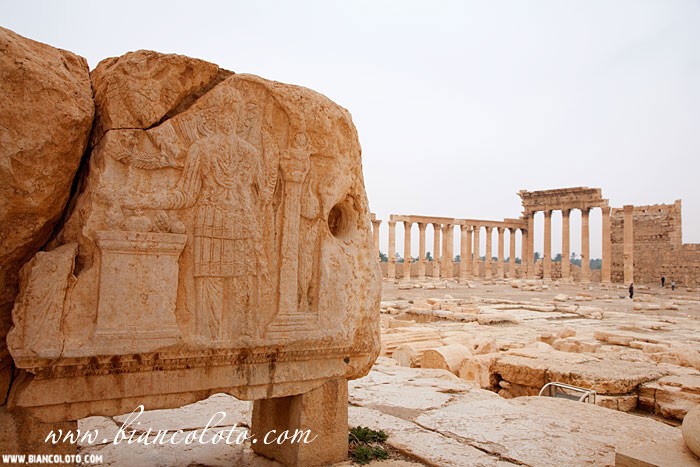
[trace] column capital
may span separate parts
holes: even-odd
[[[582,216],[588,216],[590,212],[591,207],[584,207],[580,208]]]
[[[552,210],[545,210],[543,211],[545,216],[546,217],[551,217],[552,215]]]
[[[601,207],[602,214],[607,216],[610,215],[611,211],[611,207],[609,206],[605,206]]]
[[[565,209],[561,209],[562,216],[565,217],[569,217],[570,215],[571,209],[567,209],[569,208]]]
[[[374,226],[379,226],[381,224],[382,220],[373,220],[371,221]]]
[[[412,226],[413,222],[411,221],[401,221],[403,222],[405,227],[409,227],[410,228]]]
[[[488,233],[489,235],[492,231],[493,227],[491,226],[486,226],[487,235]]]
[[[417,223],[418,225],[419,231],[425,231],[427,224],[419,222]]]
[[[397,222],[393,220],[389,220],[388,223],[389,226],[391,227],[395,227],[396,223]]]

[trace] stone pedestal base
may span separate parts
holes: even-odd
[[[61,442],[56,444],[45,442],[46,437],[52,430],[58,435],[60,429],[62,434],[61,438],[69,431],[77,433],[77,421],[48,423],[43,422],[20,410],[8,412],[6,406],[0,406],[0,451],[4,454],[10,453],[15,454],[77,454],[77,444],[65,443]]]
[[[331,464],[345,460],[348,452],[348,387],[346,379],[336,379],[327,382],[322,386],[307,393],[295,396],[258,400],[254,401],[252,424],[252,432],[257,440],[251,446],[256,453],[280,462],[287,466],[315,466]],[[278,444],[275,440],[286,431],[289,439]],[[309,429],[309,434],[302,433]],[[304,438],[311,442],[304,443]],[[266,435],[268,444],[264,442]],[[296,439],[291,438],[296,434]]]

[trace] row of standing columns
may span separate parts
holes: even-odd
[[[486,278],[492,277],[492,229],[497,228],[498,235],[497,277],[515,277],[516,272],[515,256],[516,252],[515,233],[519,228],[522,234],[521,257],[522,274],[527,278],[535,278],[534,251],[534,217],[537,211],[531,211],[526,216],[527,228],[486,226],[486,256],[484,264]],[[432,223],[434,235],[432,276],[449,278],[453,277],[453,241],[454,225],[446,224]],[[481,226],[461,225],[459,278],[479,277],[481,273],[480,244],[480,236],[473,233],[480,231]],[[602,210],[602,255],[601,282],[609,283],[611,278],[610,207],[604,206]],[[590,208],[582,208],[581,213],[581,282],[590,282],[590,241],[589,216]],[[571,279],[570,247],[570,209],[562,209],[562,250],[561,277],[565,280]],[[552,278],[552,239],[551,228],[552,210],[544,210],[544,221],[543,279],[547,280]],[[425,236],[427,223],[417,222],[419,230],[418,278],[423,279],[426,273],[426,240]],[[389,229],[388,277],[396,278],[396,246],[395,237],[396,221],[389,220]],[[411,279],[411,226],[414,222],[404,221],[404,278]],[[374,248],[378,259],[379,251],[379,227],[382,220],[372,220]],[[504,233],[506,229],[510,230],[509,264],[506,272],[504,261]],[[631,252],[624,252],[631,256]]]
[[[601,282],[607,283],[611,282],[611,250],[610,227],[610,207],[602,206],[602,255]],[[581,208],[581,282],[590,282],[590,236],[589,219],[590,208]],[[562,279],[567,280],[571,279],[570,250],[570,209],[562,209],[562,256],[561,271]],[[552,210],[544,210],[544,238],[543,267],[543,278],[547,280],[552,278],[551,229]],[[534,252],[534,218],[536,211],[528,212],[527,218],[529,235],[527,240],[529,252]],[[534,278],[535,273],[534,262],[530,261],[527,268],[526,277]]]
[[[486,245],[485,274],[487,278],[492,278],[492,258],[493,254],[492,233],[494,227],[498,232],[497,277],[516,277],[516,265],[515,261],[516,247],[515,237],[518,227],[498,227],[486,226]],[[432,223],[433,233],[433,242],[432,277],[452,278],[454,267],[454,225],[446,224]],[[460,225],[460,257],[459,278],[479,277],[481,264],[479,253],[480,249],[480,235],[473,234],[480,231],[481,226]],[[388,278],[396,278],[396,221],[389,220]],[[403,277],[407,280],[411,279],[411,227],[413,222],[403,220],[404,226],[404,250]],[[418,279],[424,279],[426,275],[426,231],[427,223],[417,222],[419,231]],[[509,266],[506,272],[504,256],[505,252],[504,233],[506,229],[510,230]],[[374,248],[378,259],[379,255],[379,230],[380,220],[373,220],[374,242]],[[523,235],[523,239],[527,238],[524,230],[520,229]],[[526,257],[523,249],[522,258]],[[523,258],[523,264],[528,263]]]

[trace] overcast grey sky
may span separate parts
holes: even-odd
[[[383,220],[391,213],[494,219],[520,215],[519,189],[533,190],[583,185],[602,188],[611,205],[669,203],[683,198],[684,242],[700,242],[700,0],[463,1],[457,2],[307,1],[183,2],[14,1],[0,0],[0,25],[30,38],[72,51],[87,58],[92,68],[102,59],[138,49],[184,54],[212,61],[227,69],[310,87],[328,96],[351,111],[363,146],[365,180],[372,210]],[[591,256],[600,256],[600,210],[592,212]],[[572,214],[572,251],[580,251],[580,215]],[[554,254],[560,249],[559,216],[555,214]],[[382,224],[382,251],[386,251],[387,223]],[[403,252],[401,228],[397,228],[397,250]],[[540,217],[536,250],[542,246]]]

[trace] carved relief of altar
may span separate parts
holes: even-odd
[[[144,351],[138,343],[143,342],[146,347],[163,346],[175,343],[181,338],[175,315],[178,281],[178,260],[188,237],[182,234],[120,231],[98,231],[95,235],[100,254],[100,265],[97,318],[95,333],[95,343],[98,348],[132,343],[137,345],[136,351]]]

